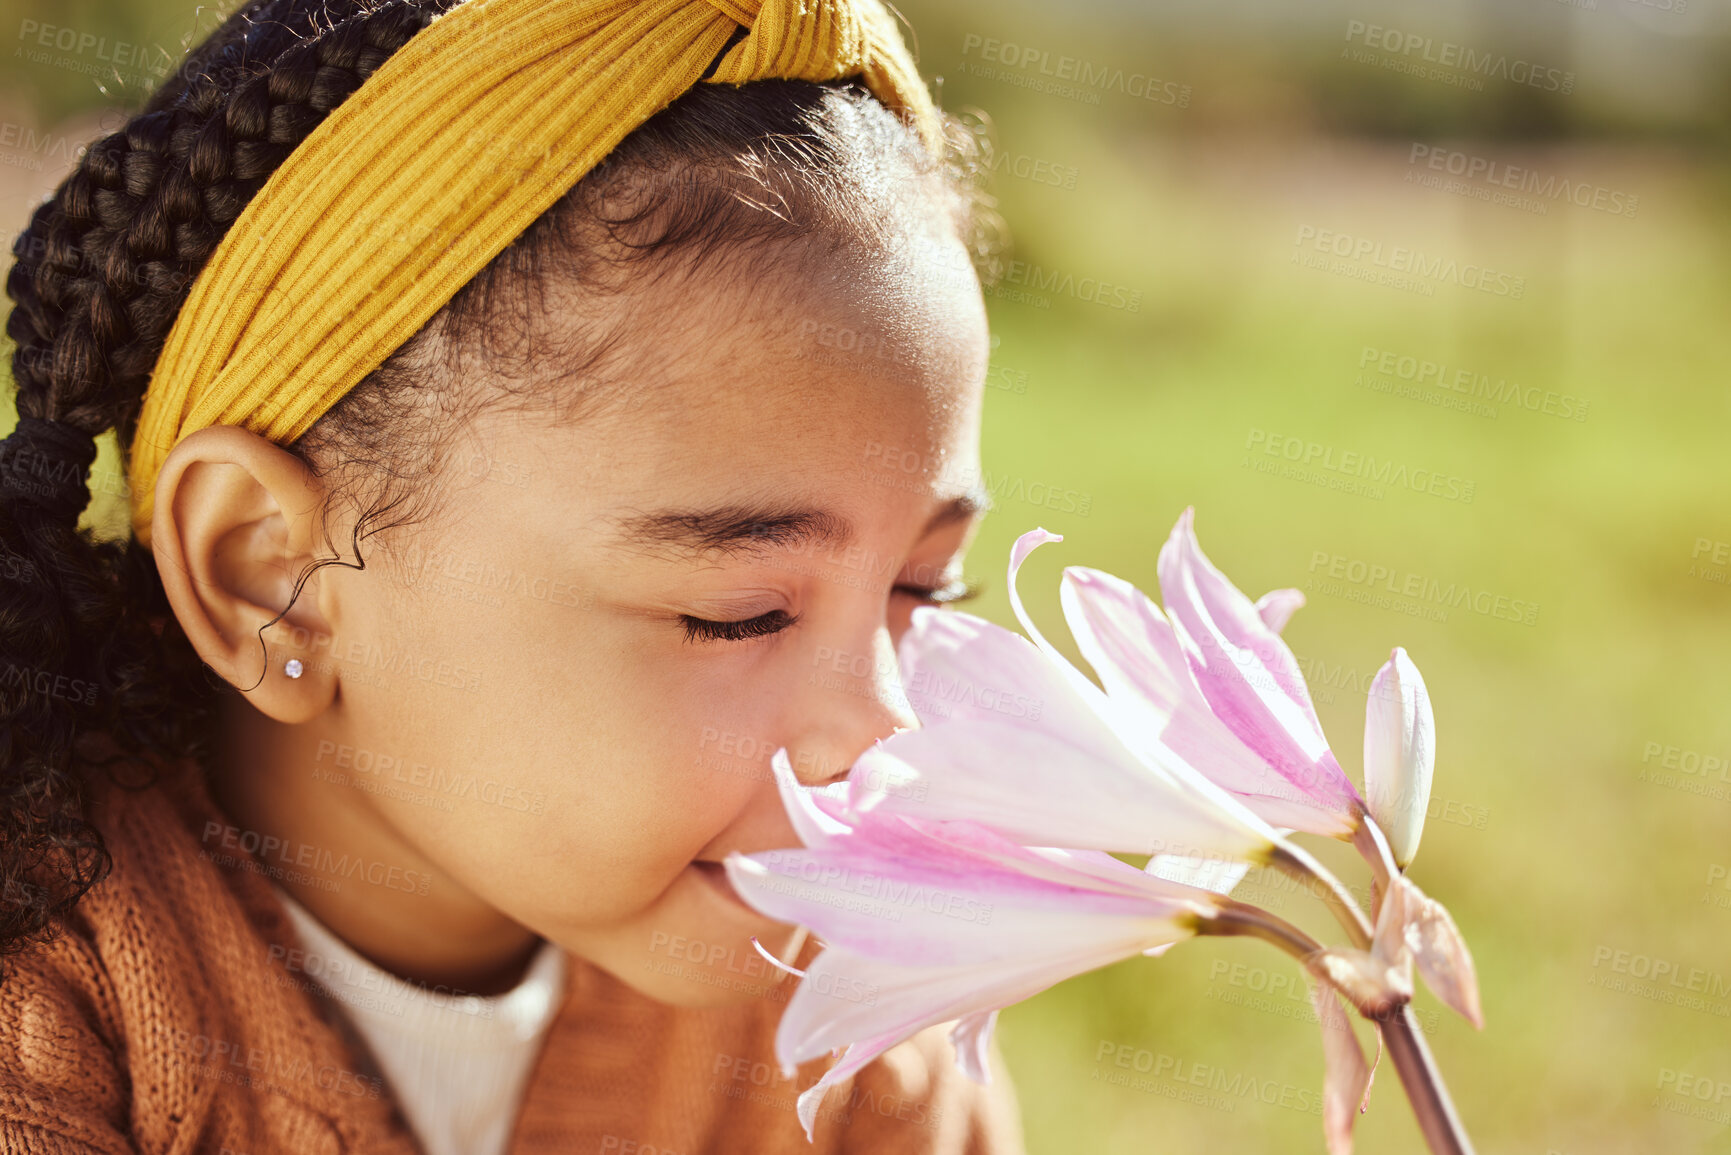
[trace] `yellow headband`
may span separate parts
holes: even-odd
[[[208,425],[237,424],[280,444],[291,443],[430,319],[470,279],[638,126],[700,80],[734,84],[773,78],[819,81],[859,76],[885,104],[910,116],[928,149],[939,145],[938,116],[890,15],[878,0],[467,0],[435,19],[385,62],[297,146],[241,213],[195,282],[154,368],[131,451],[129,480],[134,533],[148,544],[156,478],[166,455],[181,438]],[[738,26],[749,30],[707,78],[703,74]]]

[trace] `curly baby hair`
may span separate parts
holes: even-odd
[[[785,263],[870,252],[890,210],[911,198],[927,198],[954,226],[989,282],[1004,250],[1002,224],[985,189],[989,142],[945,114],[945,155],[933,158],[906,124],[855,81],[761,80],[738,86],[701,83],[646,121],[453,296],[423,327],[287,448],[356,513],[350,540],[313,564],[364,567],[363,541],[428,516],[463,422],[490,405],[515,404],[574,419],[629,395],[612,381],[619,323],[582,325],[554,340],[541,322],[567,294],[618,295],[643,278],[699,268],[762,279]],[[133,440],[150,375],[196,278],[242,211],[299,143],[454,0],[254,0],[228,17],[120,130],[95,141],[18,237],[7,287],[17,414],[98,436],[112,429],[124,454]],[[142,788],[163,760],[208,758],[219,704],[235,690],[200,661],[169,608],[151,550],[134,539],[103,540],[40,503],[0,500],[0,960],[47,936],[111,867],[102,840],[83,811],[88,774]]]

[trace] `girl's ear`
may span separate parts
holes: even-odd
[[[333,596],[312,576],[290,607],[295,582],[313,561],[325,492],[315,476],[292,454],[242,427],[218,425],[199,430],[182,439],[169,454],[157,479],[150,544],[170,605],[200,657],[265,715],[284,723],[306,722],[322,713],[335,698],[338,681],[334,663],[329,660],[333,631],[320,607],[321,595]],[[260,634],[287,606],[287,613]]]

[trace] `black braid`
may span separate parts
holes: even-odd
[[[121,129],[95,142],[18,238],[5,290],[14,303],[5,330],[16,346],[12,366],[19,415],[63,421],[94,436],[114,428],[123,447],[131,440],[150,373],[191,285],[232,222],[292,149],[373,72],[453,0],[272,1],[247,5],[216,30]],[[104,542],[64,528],[23,503],[0,504],[0,959],[39,937],[110,869],[107,852],[83,813],[83,784],[74,762],[102,765],[128,786],[148,782],[155,758],[205,755],[218,684],[194,654],[165,602],[152,556],[133,541]]]

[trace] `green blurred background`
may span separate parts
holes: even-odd
[[[986,479],[998,498],[971,561],[989,588],[978,611],[1010,623],[1001,567],[1013,537],[1037,524],[1065,534],[1024,572],[1025,592],[1055,634],[1059,566],[1088,563],[1154,588],[1155,555],[1180,510],[1194,504],[1203,547],[1248,593],[1299,585],[1310,599],[1288,628],[1341,761],[1357,778],[1366,685],[1393,645],[1405,645],[1426,676],[1441,731],[1432,814],[1412,877],[1450,907],[1476,954],[1488,1025],[1481,1035],[1419,995],[1435,1052],[1483,1153],[1731,1152],[1731,673],[1731,164],[1731,10],[1723,0],[1306,4],[1148,0],[1036,6],[969,0],[908,0],[900,6],[945,107],[990,119],[996,193],[1019,262],[988,299],[997,340],[985,436]],[[1257,943],[1202,941],[1074,980],[1003,1014],[1001,1042],[1022,1103],[1030,1153],[1321,1151],[1321,1044],[1293,967]],[[0,105],[0,188],[9,236],[85,141],[219,14],[171,0],[8,1],[0,30],[13,39],[27,20],[94,31],[133,47],[118,78],[100,84],[86,64],[7,53]],[[1367,1153],[1421,1149],[1393,1071],[1384,1067],[1358,1134]],[[1323,934],[1333,929],[1305,897],[1253,877],[1245,895]],[[1386,483],[1354,475],[1348,453],[1393,465]],[[1362,884],[1351,853],[1317,852]],[[91,516],[118,513],[117,485]]]

